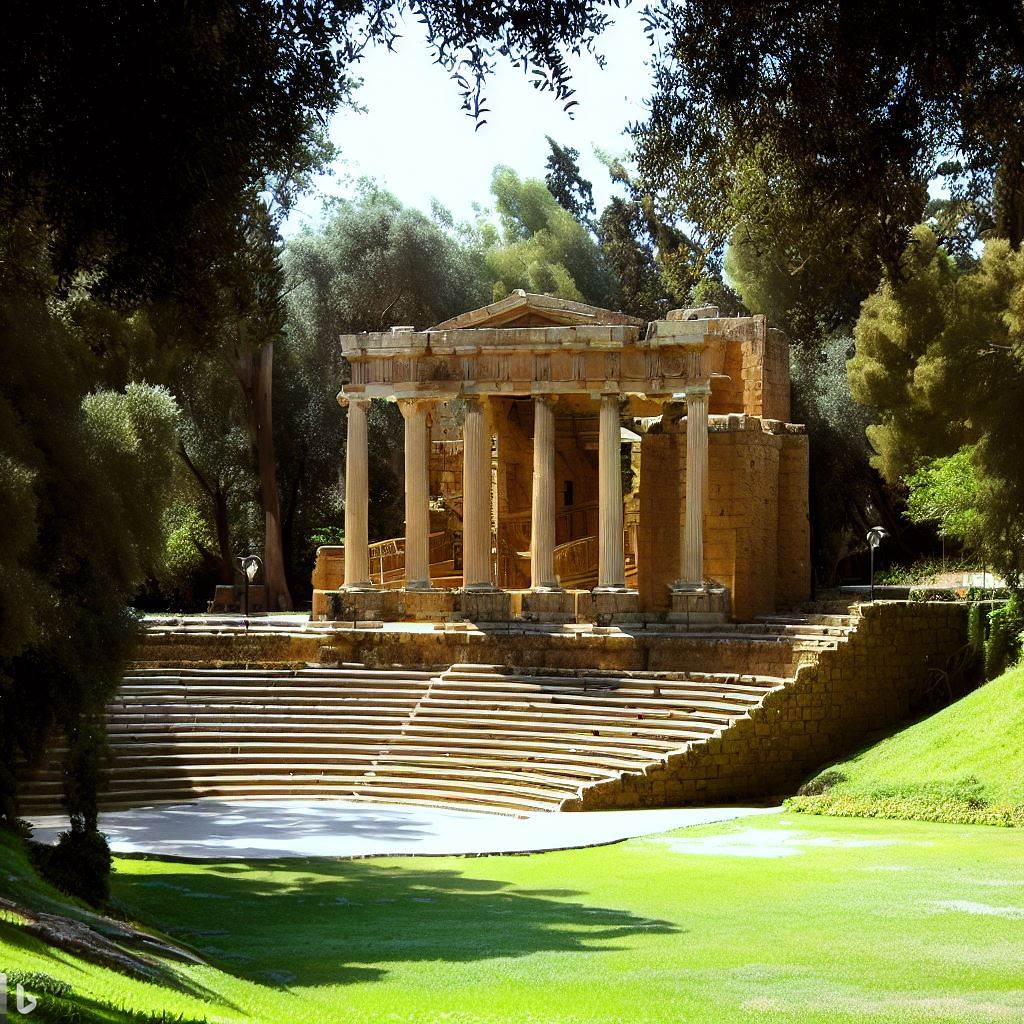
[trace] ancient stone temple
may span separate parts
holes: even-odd
[[[320,548],[314,578],[313,619],[342,621],[449,620],[693,624],[730,617],[746,619],[806,600],[809,591],[808,442],[803,426],[791,424],[788,343],[760,317],[720,318],[716,308],[669,311],[666,319],[647,322],[616,312],[557,298],[520,292],[422,331],[401,327],[341,339],[352,377],[338,398],[348,408],[345,486],[345,546]],[[405,536],[369,544],[366,410],[373,399],[397,402],[405,421]]]

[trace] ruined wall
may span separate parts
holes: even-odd
[[[777,525],[777,568],[775,598],[777,606],[781,608],[791,607],[809,598],[811,573],[809,501],[809,439],[806,433],[793,433],[787,425],[779,455],[779,513]]]
[[[936,677],[967,642],[967,607],[962,604],[881,602],[863,607],[863,617],[856,631],[834,651],[822,651],[817,662],[800,666],[794,680],[768,694],[762,704],[719,737],[700,742],[645,773],[593,785],[561,809],[572,810],[667,806],[735,800],[791,794],[808,775],[856,750],[870,733],[895,726],[921,707]]]
[[[752,334],[742,338],[732,338],[727,341],[723,371],[724,377],[713,379],[709,410],[711,415],[743,412],[749,415],[788,422],[791,415],[790,392],[789,345],[785,335],[774,328],[767,328],[763,317],[758,317]]]
[[[807,599],[810,588],[807,469],[807,438],[800,427],[736,414],[711,418],[709,426],[709,482],[705,521],[705,576],[729,587],[734,617],[742,621]],[[668,607],[668,585],[679,576],[680,526],[685,516],[686,434],[684,420],[660,434],[648,434],[642,441],[638,585],[642,608],[654,610]]]

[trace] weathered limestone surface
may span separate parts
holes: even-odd
[[[579,799],[563,806],[563,810],[669,806],[774,796],[790,792],[813,771],[851,752],[871,733],[900,723],[921,706],[936,676],[966,644],[967,608],[959,604],[883,602],[865,606],[859,628],[835,650],[826,650],[796,669],[796,678],[768,694],[761,706],[732,726],[725,735],[696,743],[641,775],[631,775],[587,788]]]
[[[709,484],[704,520],[704,576],[722,584],[730,591],[733,616],[740,622],[807,599],[809,592],[810,541],[808,511],[808,439],[802,428],[747,415],[711,416],[708,451]],[[669,586],[681,573],[676,536],[681,508],[686,509],[686,421],[667,425],[666,432],[643,437],[638,548],[640,593],[643,608],[669,607]]]

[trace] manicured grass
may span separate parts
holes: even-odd
[[[791,809],[823,813],[854,814],[1024,826],[1024,667],[1017,666],[947,708],[875,744],[854,757],[827,770],[805,788],[814,795],[793,799]]]
[[[12,925],[0,925],[0,961],[7,969],[36,970],[70,981],[97,1012],[102,1004],[179,1013],[190,1019],[277,1022],[619,1022],[856,1022],[1016,1021],[1024,1018],[1024,833],[1006,829],[813,817],[783,813],[600,848],[520,857],[189,863],[121,859],[113,889],[125,910],[198,950],[213,966],[176,968],[187,992],[134,982],[26,941]]]

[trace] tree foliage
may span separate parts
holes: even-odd
[[[1024,229],[1024,169],[1021,162],[1024,101],[1024,26],[1019,9],[1009,5],[966,5],[955,0],[867,5],[777,0],[743,8],[713,0],[660,0],[647,14],[653,44],[663,40],[656,59],[654,95],[649,119],[637,129],[639,162],[645,179],[665,182],[667,195],[684,207],[711,246],[723,243],[736,221],[730,203],[732,171],[764,146],[771,161],[785,165],[808,217],[852,231],[895,272],[912,226],[922,219],[929,180],[940,167],[955,197],[987,211],[997,233],[1019,243]]]
[[[501,231],[488,225],[483,229],[487,272],[492,281],[493,299],[501,299],[518,288],[607,307],[615,302],[615,281],[604,260],[599,246],[581,222],[558,203],[543,181],[536,179],[521,179],[510,167],[497,167],[491,184]]]
[[[557,203],[588,229],[593,229],[596,210],[593,195],[592,183],[582,176],[578,163],[579,151],[572,147],[563,147],[549,136],[545,136],[550,150],[546,163],[545,184]]]
[[[892,481],[918,472],[917,483],[933,487],[955,480],[977,492],[976,545],[987,561],[1016,583],[1019,579],[1024,556],[1024,423],[1019,413],[1024,404],[1024,255],[1001,238],[988,242],[976,268],[961,272],[942,249],[930,229],[923,226],[915,230],[902,262],[899,283],[885,282],[865,304],[856,330],[857,350],[848,367],[854,398],[877,409],[878,422],[868,429],[880,470]],[[964,476],[964,461],[969,460],[974,475]],[[928,461],[956,455],[953,463]],[[961,498],[971,500],[970,489]]]

